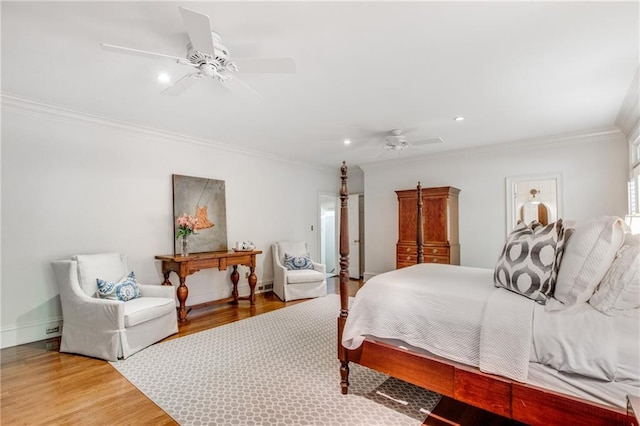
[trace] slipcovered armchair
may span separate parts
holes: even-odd
[[[305,242],[286,242],[284,241],[273,244],[272,249],[273,253],[274,275],[273,291],[280,299],[284,301],[325,296],[327,293],[326,270],[325,265],[313,262],[310,258],[307,246]]]
[[[58,283],[62,305],[63,323],[60,351],[85,355],[112,361],[127,357],[178,331],[175,301],[175,288],[171,286],[137,284],[140,296],[125,301],[102,298],[98,296],[97,278],[108,284],[120,283],[127,277],[134,276],[127,268],[126,258],[117,253],[103,253],[105,254],[78,255],[69,260],[51,262]]]

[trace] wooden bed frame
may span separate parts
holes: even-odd
[[[347,167],[344,161],[341,167],[340,214],[340,295],[341,307],[338,319],[338,357],[340,361],[341,389],[343,394],[347,394],[349,385],[349,363],[353,362],[399,379],[508,418],[534,425],[545,425],[560,424],[564,426],[575,425],[638,425],[636,419],[625,410],[614,408],[538,387],[517,382],[500,376],[483,373],[476,368],[433,355],[414,352],[368,338],[358,349],[348,350],[341,345],[342,333],[348,316],[349,298],[349,275],[348,271],[349,259]],[[421,186],[418,182],[418,254],[422,251],[422,231]],[[418,255],[418,263],[422,262],[422,256]]]

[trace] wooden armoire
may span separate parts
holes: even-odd
[[[443,263],[460,265],[460,249],[458,233],[458,199],[459,189],[452,187],[437,187],[433,188],[422,188],[423,212],[423,263]],[[396,268],[406,267],[417,263],[417,245],[416,241],[417,213],[417,189],[395,191],[398,199],[398,234]]]

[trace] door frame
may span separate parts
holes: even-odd
[[[339,241],[340,219],[340,198],[335,193],[326,191],[318,191],[317,222],[318,235],[317,242],[317,247],[321,262],[324,258],[324,254],[322,249],[324,240],[322,221],[322,203],[324,198],[331,198],[335,200],[335,233],[334,237],[335,245],[335,254],[334,258],[335,262],[335,276],[339,275],[340,265]],[[358,239],[360,240],[359,245],[359,274],[362,279],[364,272],[364,258],[365,254],[364,237],[364,211],[365,207],[364,198],[364,193],[354,193],[349,195],[349,199],[356,196],[360,200],[362,196],[362,202],[358,204],[360,210]],[[330,274],[329,267],[326,274]]]
[[[325,257],[325,253],[323,250],[323,245],[326,244],[324,232],[323,217],[323,203],[327,201],[330,197],[334,202],[334,236],[333,259],[335,267],[335,271],[333,273],[327,266],[327,276],[339,274],[339,207],[340,207],[339,198],[335,193],[326,191],[318,191],[317,222],[318,235],[317,242],[318,247],[317,247],[320,257],[319,262],[326,264]]]

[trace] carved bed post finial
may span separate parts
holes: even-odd
[[[424,234],[423,225],[423,209],[422,188],[421,183],[422,182],[418,181],[417,188],[417,222],[416,226],[417,235],[416,233],[417,255],[417,264],[423,263],[423,232]]]
[[[349,296],[349,291],[348,287],[349,279],[349,257],[348,208],[347,169],[346,162],[343,161],[341,168],[340,211],[340,235],[339,239],[340,263],[339,286],[340,288],[340,301],[341,307],[338,319],[338,357],[341,363],[340,371],[341,379],[341,390],[343,394],[347,394],[349,385],[348,378],[349,374],[348,357],[347,351],[342,345],[342,333],[348,316]]]

